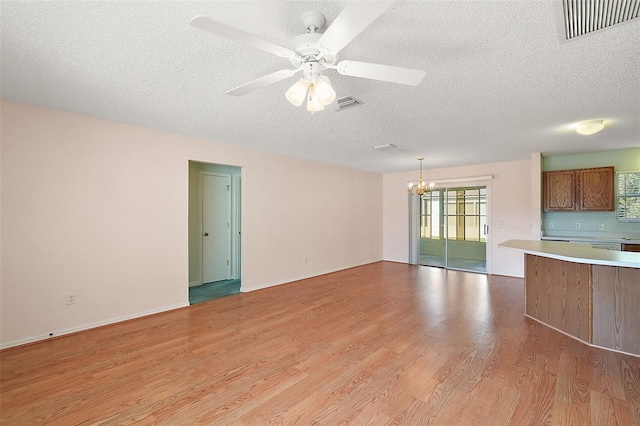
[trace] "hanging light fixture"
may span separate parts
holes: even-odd
[[[321,74],[318,66],[314,66],[313,62],[303,64],[303,71],[304,77],[299,80],[286,91],[285,96],[289,102],[295,106],[301,106],[306,96],[307,99],[307,110],[312,113],[323,110],[325,106],[333,102],[336,98],[336,94],[331,85],[329,78]]]
[[[309,87],[307,99],[307,110],[313,114],[315,111],[319,111],[324,110],[324,105],[320,101],[313,83]]]
[[[332,88],[329,78],[325,76],[321,76],[315,79],[313,84],[315,93],[318,100],[324,106],[328,105],[335,100],[336,96],[335,92]]]
[[[300,106],[305,99],[309,87],[309,83],[303,78],[302,78],[289,88],[285,94],[285,96],[290,103],[296,106]]]
[[[420,173],[419,182],[417,186],[412,183],[408,183],[408,190],[409,194],[414,195],[416,194],[420,196],[432,191],[435,187],[435,185],[432,181],[428,186],[424,183],[422,175],[422,161],[425,159],[422,157],[418,159],[420,163]]]

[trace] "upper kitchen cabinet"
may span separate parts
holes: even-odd
[[[603,167],[584,169],[543,172],[543,207],[545,212],[552,211],[615,211],[614,171],[614,167]]]
[[[568,211],[575,210],[576,180],[576,175],[574,170],[563,170],[561,171],[553,171],[543,173],[544,211]]]
[[[614,167],[603,167],[601,168],[594,168],[577,170],[577,186],[576,197],[577,209],[585,211],[615,211],[615,200]]]

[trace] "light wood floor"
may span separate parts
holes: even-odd
[[[640,424],[640,358],[592,349],[524,317],[523,280],[382,262],[247,294],[240,294],[165,313],[0,352],[1,362],[1,425],[45,424],[52,425],[101,424],[231,424],[248,425],[281,424],[363,424],[522,425],[545,424],[572,425]]]

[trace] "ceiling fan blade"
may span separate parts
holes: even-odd
[[[204,16],[196,16],[191,20],[190,25],[197,28],[231,39],[276,55],[285,58],[295,57],[296,53],[289,49],[238,29],[229,26]]]
[[[425,71],[385,65],[362,62],[345,60],[338,63],[337,68],[338,73],[345,75],[390,82],[415,86],[419,84],[426,75]]]
[[[262,77],[227,91],[225,93],[230,95],[237,96],[242,96],[254,90],[265,87],[269,85],[290,77],[300,70],[296,70],[284,69]]]
[[[348,3],[342,11],[334,20],[319,39],[318,44],[321,50],[333,53],[337,53],[341,50],[376,19],[387,9],[393,4],[393,1],[353,1]]]

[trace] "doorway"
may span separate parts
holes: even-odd
[[[240,292],[241,278],[240,260],[241,256],[240,242],[241,234],[240,228],[241,206],[241,168],[233,166],[189,161],[189,300],[192,304]]]
[[[487,269],[486,242],[488,232],[487,213],[486,186],[474,186],[437,189],[422,196],[419,204],[420,212],[420,244],[419,265],[444,267],[444,268],[486,273]]]
[[[491,250],[489,230],[490,216],[490,200],[491,176],[478,176],[478,177],[447,179],[436,183],[436,188],[422,196],[409,196],[409,242],[409,260],[411,264],[430,266],[480,273],[490,273],[490,254]]]

